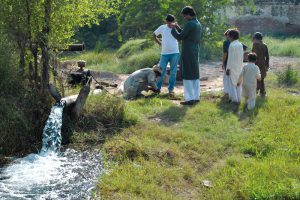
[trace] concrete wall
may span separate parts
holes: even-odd
[[[300,0],[254,0],[256,9],[255,8],[255,12],[247,7],[240,7],[242,8],[235,7],[231,7],[226,9],[225,13],[229,20],[232,25],[238,27],[242,33],[252,33],[258,31],[271,34],[300,35]]]

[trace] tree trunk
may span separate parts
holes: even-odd
[[[33,47],[31,51],[34,58],[34,79],[37,86],[38,76],[38,52],[37,47]]]
[[[26,51],[24,42],[19,42],[19,46],[18,44],[20,50],[19,59],[19,66],[20,74],[22,75],[24,74],[25,64],[25,59]]]
[[[45,0],[44,5],[44,22],[41,36],[40,37],[40,44],[42,56],[42,64],[43,62],[42,69],[42,92],[46,92],[48,83],[49,83],[49,64],[50,56],[48,50],[49,50],[48,41],[48,37],[50,30],[50,24],[51,4],[51,0]]]

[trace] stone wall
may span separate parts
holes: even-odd
[[[227,17],[232,25],[238,27],[242,33],[252,33],[258,31],[265,33],[271,34],[290,35],[300,35],[300,0],[254,0],[255,4],[255,11],[249,8],[245,7],[235,7],[227,8],[225,12]],[[240,3],[237,0],[236,3]]]

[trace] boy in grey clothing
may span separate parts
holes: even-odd
[[[248,110],[250,110],[254,109],[255,106],[256,96],[257,80],[261,80],[261,76],[259,68],[255,63],[257,59],[257,55],[254,53],[250,53],[248,56],[249,63],[243,67],[242,71],[239,77],[238,83],[238,87],[241,83],[242,85],[242,92],[243,96],[245,96]]]

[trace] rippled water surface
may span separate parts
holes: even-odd
[[[0,176],[0,199],[87,199],[90,197],[92,188],[96,185],[97,179],[101,174],[102,165],[101,154],[86,152],[79,152],[69,149],[60,154],[51,154],[45,155],[31,154],[24,158],[17,159],[14,163],[2,169]]]
[[[19,199],[90,199],[92,188],[96,185],[97,179],[101,174],[103,168],[102,165],[102,155],[98,152],[78,152],[69,148],[65,152],[60,152],[61,134],[60,134],[62,118],[63,105],[54,105],[44,128],[43,139],[43,147],[39,154],[31,154],[23,158],[16,159],[14,162],[0,169],[0,199],[6,199],[10,200]]]

